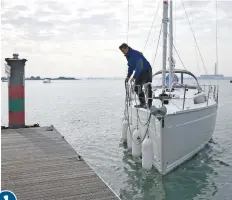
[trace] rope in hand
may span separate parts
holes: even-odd
[[[151,115],[150,113],[149,118],[147,124],[147,128],[143,138],[142,139],[138,144],[136,140],[135,142],[132,136],[133,134],[130,128],[130,124],[128,128],[130,133],[131,138],[134,143],[138,145],[142,144],[142,143],[146,137],[146,136],[148,133],[150,123]],[[126,96],[126,100],[125,105],[126,109],[125,109],[127,113],[128,119],[129,122],[129,110],[128,106],[129,108],[128,104],[130,103],[131,99],[130,95],[129,94],[127,82],[125,82]],[[137,117],[138,119],[138,116]]]

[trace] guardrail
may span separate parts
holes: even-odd
[[[209,103],[209,99],[212,98],[218,103],[218,99],[219,87],[218,85],[205,85],[207,84],[201,85],[191,85],[177,84],[179,85],[174,85],[171,91],[169,91],[169,88],[165,88],[165,92],[167,95],[167,99],[182,99],[183,101],[182,106],[182,110],[184,110],[186,101],[186,99],[193,99],[198,97],[193,95],[192,97],[190,97],[186,95],[188,90],[194,90],[195,88],[196,92],[195,95],[197,95],[202,94],[202,98],[205,98],[205,102]],[[150,84],[152,85],[153,92],[153,99],[160,99],[161,101],[161,97],[159,96],[154,96],[154,94],[157,90],[162,88],[162,86],[156,86],[151,83],[147,83],[146,85],[145,83],[142,89],[144,91],[145,95],[145,101],[147,102],[149,98],[148,97],[148,93],[147,86]],[[183,95],[181,96],[172,96],[173,92],[175,92],[176,89],[181,90],[179,89],[183,89]],[[132,84],[134,83],[130,83],[126,85],[132,90],[134,90],[135,87],[141,87],[137,85]],[[133,91],[130,95],[129,99],[131,100],[138,99],[131,96],[137,94]]]

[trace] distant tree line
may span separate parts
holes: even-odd
[[[46,79],[57,80],[79,80],[73,77],[68,77],[60,76],[62,77],[54,78],[48,78],[47,76]],[[25,78],[25,80],[44,80],[46,78],[41,78],[40,76],[33,76]],[[1,80],[8,80],[8,78],[6,77],[1,77]]]

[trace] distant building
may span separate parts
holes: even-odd
[[[213,75],[210,75],[206,74],[208,75],[203,74],[205,75],[200,75],[200,77],[198,78],[203,79],[224,79],[224,75],[220,74],[218,74],[217,69],[217,65],[215,62],[215,71]]]
[[[216,75],[200,75],[200,77],[198,78],[203,79],[224,79],[224,75],[220,74]]]

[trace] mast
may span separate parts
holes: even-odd
[[[162,76],[162,88],[164,92],[165,83],[166,67],[167,50],[167,33],[168,23],[167,25],[168,21],[168,1],[166,1],[164,0],[163,3],[163,21],[162,19],[163,25],[163,59]]]
[[[215,73],[213,74],[217,75],[217,63],[215,63]]]
[[[171,90],[173,75],[173,24],[172,9],[172,0],[168,1],[170,2],[169,17],[169,89]]]

